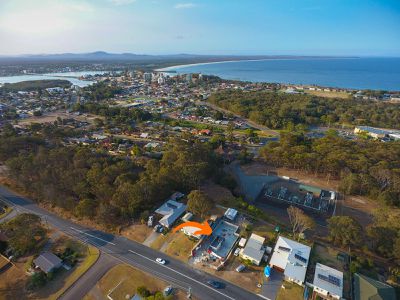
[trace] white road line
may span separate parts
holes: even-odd
[[[235,298],[233,298],[203,283],[199,281],[195,280],[195,279],[180,272],[175,270],[175,269],[168,267],[169,266],[159,264],[159,265],[168,269],[178,274],[191,280],[196,282],[196,283],[200,284],[209,289],[224,296],[225,297],[230,299],[235,300]],[[154,260],[147,257],[141,254],[131,250],[127,250],[130,252],[146,259],[153,262],[153,263],[157,263]]]
[[[116,244],[105,240],[96,236],[93,235],[85,232],[81,230],[75,229],[77,228],[69,227],[73,230],[78,232],[82,234],[84,234],[93,238],[95,238],[108,244],[114,245],[115,246]]]
[[[105,254],[109,255],[116,259],[125,264],[128,264],[134,268],[136,268],[147,273],[158,276],[161,280],[166,281],[183,290],[188,291],[188,287],[187,289],[183,284],[187,284],[175,278],[153,270],[149,268],[142,264],[141,264],[134,260],[128,257],[121,256],[121,258],[117,257],[118,256],[113,256],[109,253],[106,252]]]

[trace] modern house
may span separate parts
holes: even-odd
[[[233,248],[239,238],[239,234],[237,233],[239,226],[233,224],[225,221],[221,219],[219,219],[214,228],[212,234],[209,239],[211,241],[208,248],[207,252],[214,257],[223,261],[227,259]]]
[[[281,236],[279,236],[278,240],[275,246],[270,262],[270,267],[278,271],[283,272],[285,276],[285,280],[294,282],[300,285],[304,284],[307,269],[311,250],[311,247],[297,242]]]
[[[396,296],[395,289],[391,286],[387,284],[357,273],[353,274],[353,299],[356,300],[396,300]]]
[[[248,240],[246,246],[241,250],[240,255],[243,259],[249,260],[253,262],[252,263],[259,266],[263,258],[265,251],[265,249],[263,245],[266,239],[262,237],[253,233]]]
[[[342,272],[328,266],[318,263],[316,265],[313,283],[314,293],[318,295],[321,298],[329,300],[332,299],[341,299],[343,294],[343,274]]]
[[[170,228],[175,221],[185,212],[187,206],[185,204],[177,202],[173,200],[168,200],[154,212],[163,216],[160,220],[159,223],[163,226],[167,228]]]
[[[46,274],[62,266],[62,261],[59,257],[54,254],[50,252],[45,252],[40,255],[33,261],[36,267],[40,268]]]

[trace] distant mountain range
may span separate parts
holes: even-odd
[[[0,61],[43,61],[41,62],[50,61],[86,61],[90,62],[101,61],[106,61],[110,62],[114,61],[135,62],[135,61],[148,62],[155,61],[153,62],[168,61],[194,61],[205,62],[233,60],[262,59],[267,59],[290,58],[296,59],[303,58],[330,58],[327,56],[301,56],[279,55],[206,55],[184,54],[158,55],[135,54],[131,53],[123,53],[119,54],[100,51],[85,53],[73,53],[51,54],[31,54],[12,56],[0,56]]]

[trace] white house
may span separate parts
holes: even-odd
[[[341,299],[343,292],[343,273],[337,270],[323,264],[317,263],[316,266],[313,283],[314,288],[314,292],[318,294],[323,297],[330,299]]]
[[[231,221],[234,221],[238,213],[238,211],[237,210],[232,208],[228,208],[224,214],[225,218],[226,218]]]
[[[164,217],[160,219],[159,223],[163,226],[169,229],[171,225],[184,213],[186,209],[186,205],[182,203],[177,202],[173,200],[167,200],[162,206],[155,211],[155,213],[162,215]]]
[[[259,266],[261,262],[264,254],[265,253],[265,249],[263,245],[265,240],[266,239],[262,237],[253,233],[250,237],[245,247],[241,250],[240,255],[243,259],[246,259]]]
[[[311,249],[309,246],[302,244],[284,237],[280,236],[276,244],[269,264],[273,268],[284,273],[286,280],[294,282],[302,286],[305,280],[306,271],[308,266]]]

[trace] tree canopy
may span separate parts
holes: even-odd
[[[304,94],[288,94],[280,92],[264,91],[225,90],[212,94],[209,101],[220,107],[231,111],[258,123],[274,129],[287,128],[290,124],[323,125],[346,124],[353,124],[357,125],[361,124],[381,127],[400,128],[400,104],[390,103],[384,103],[372,100],[344,99],[330,99]]]
[[[0,225],[0,229],[3,231],[7,238],[7,242],[10,248],[12,248],[15,255],[19,256],[34,252],[38,250],[43,246],[47,239],[46,237],[47,231],[42,225],[41,220],[39,216],[32,214],[24,213],[17,216],[4,224]]]

